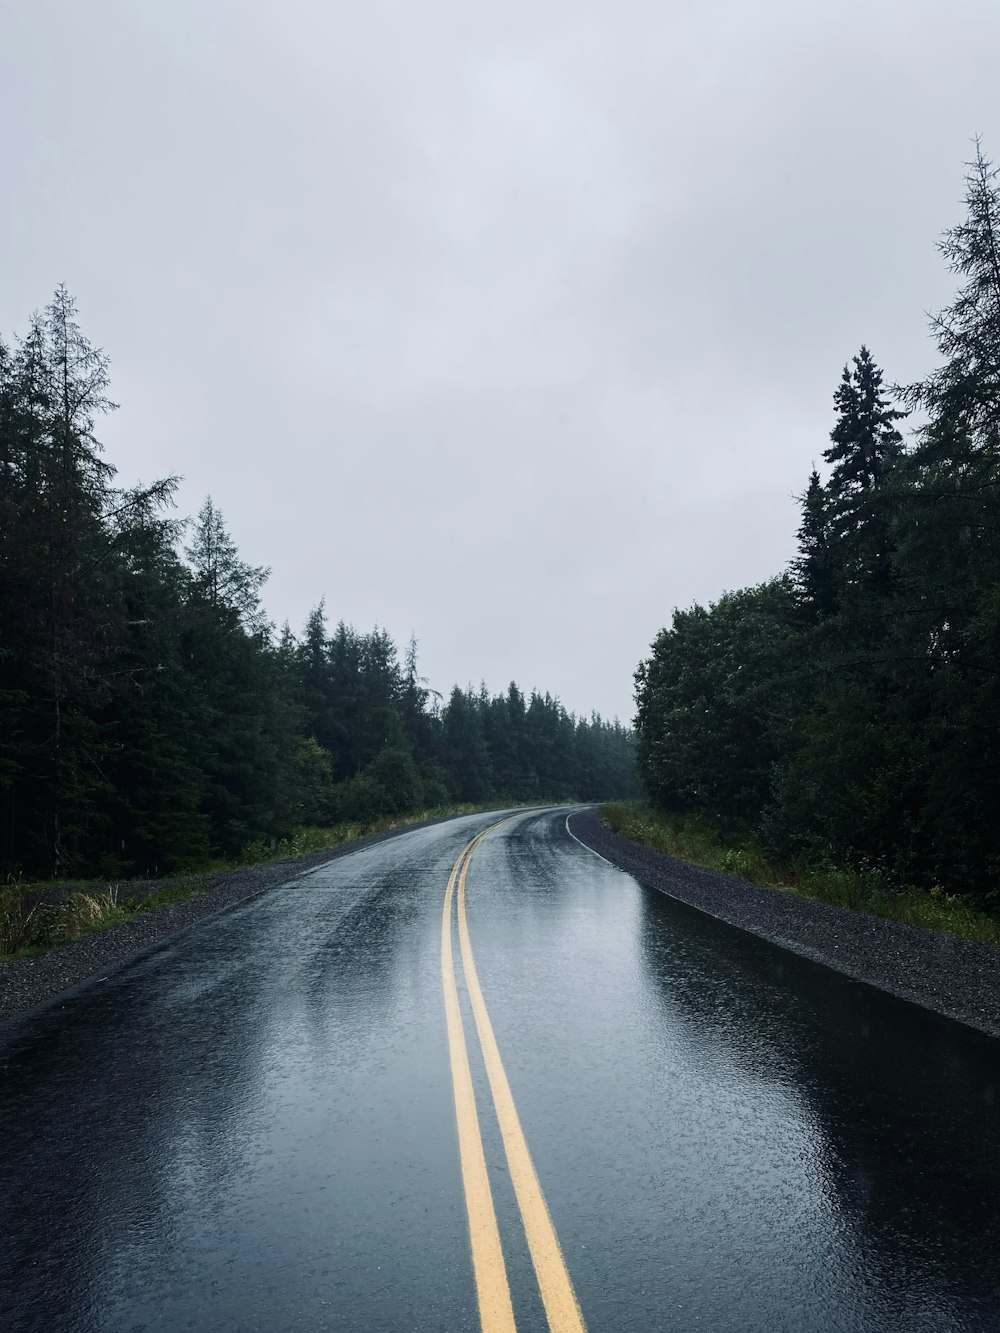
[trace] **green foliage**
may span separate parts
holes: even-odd
[[[837,566],[830,499],[817,471],[813,468],[806,491],[801,497],[802,519],[797,535],[798,553],[791,566],[791,573],[798,600],[808,623],[831,614],[836,606],[836,584]]]
[[[189,899],[207,891],[210,883],[205,875],[187,875],[165,881],[151,892],[146,883],[68,884],[11,883],[0,889],[0,958],[42,953],[54,946],[71,942],[96,932],[127,922],[143,912]]]
[[[36,942],[44,931],[47,938],[48,916],[46,906],[39,893],[19,884],[0,885],[0,957],[35,951],[38,947]]]
[[[925,891],[913,886],[892,886],[877,869],[845,870],[799,860],[788,864],[773,861],[753,838],[689,816],[664,814],[638,802],[614,802],[602,807],[601,820],[621,837],[709,869],[733,875],[763,887],[773,888],[889,919],[992,943],[1000,943],[1000,921],[978,908],[973,900],[946,893],[938,884]]]
[[[373,762],[370,769],[371,776],[383,795],[382,811],[391,814],[403,813],[417,808],[421,801],[421,788],[415,763],[411,754],[404,744],[386,745]]]
[[[300,738],[295,754],[294,763],[295,799],[294,804],[297,822],[305,826],[322,826],[331,819],[335,805],[331,755],[318,742],[314,736]]]
[[[268,842],[261,841],[245,847],[239,859],[239,865],[260,864],[286,860],[332,849],[346,842],[351,842],[370,835],[426,821],[479,812],[489,806],[443,804],[414,811],[404,816],[377,816],[372,818],[341,822],[329,827],[305,827],[297,829],[289,838]],[[221,869],[226,867],[220,865],[213,868]]]
[[[825,481],[814,468],[803,496],[797,555],[785,577],[676,614],[636,674],[639,768],[644,788],[659,811],[716,824],[738,822],[761,853],[784,867],[800,861],[827,876],[827,891],[883,911],[875,879],[897,913],[922,893],[931,918],[940,910],[940,896],[990,909],[1000,903],[1000,544],[1000,190],[996,172],[978,149],[967,178],[968,219],[947,233],[941,249],[963,283],[952,306],[931,321],[943,362],[924,382],[898,392],[925,416],[905,445],[879,369],[865,346],[845,369],[836,391]]]
[[[169,516],[176,479],[120,490],[95,433],[100,416],[111,409],[107,358],[82,336],[72,299],[62,287],[13,350],[0,343],[0,872],[38,877],[99,874],[109,878],[186,871],[290,839],[296,828],[402,817],[426,805],[453,802],[506,802],[561,795],[624,796],[635,790],[633,737],[616,723],[574,718],[550,695],[455,690],[444,708],[419,672],[415,639],[401,661],[393,638],[380,626],[364,634],[341,622],[329,633],[323,603],[310,614],[300,641],[287,626],[277,636],[260,603],[267,570],[244,561],[215,501],[207,498],[193,524]]]
[[[868,349],[862,346],[851,367],[845,365],[834,399],[837,421],[830,434],[831,444],[823,453],[824,460],[833,465],[829,483],[830,492],[840,500],[870,494],[883,485],[903,451],[903,440],[894,423],[905,417],[905,413],[892,408],[883,390],[883,373],[873,360]],[[848,510],[846,527],[854,526]]]
[[[131,920],[145,912],[201,896],[213,887],[209,872],[174,876],[151,887],[147,880],[105,884],[65,884],[12,882],[0,887],[0,958],[43,953],[52,947]],[[245,846],[235,862],[215,861],[208,868],[213,871],[230,871],[234,868],[290,860],[317,852],[324,852],[375,833],[424,821],[475,812],[484,807],[451,805],[417,811],[405,816],[384,816],[326,827],[299,827],[286,839],[262,839]]]
[[[651,657],[637,671],[639,765],[648,793],[659,806],[690,812],[709,810],[725,818],[750,818],[766,798],[772,766],[778,756],[786,724],[784,702],[795,681],[789,674],[789,653],[795,638],[795,602],[790,581],[780,578],[757,588],[725,595],[714,606],[674,612],[671,629],[661,631],[653,645]]]
[[[1000,189],[997,184],[1000,173],[985,156],[977,139],[975,160],[966,166],[966,219],[945,233],[938,247],[952,272],[965,279],[950,307],[932,318],[931,329],[941,356],[941,365],[923,381],[908,388],[906,399],[929,414],[932,431],[943,424],[949,432],[975,447],[995,448],[1000,429],[1000,362],[996,356],[1000,343]]]

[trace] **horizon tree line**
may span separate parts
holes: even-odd
[[[444,703],[419,674],[415,639],[402,655],[385,629],[361,633],[342,622],[329,632],[322,603],[312,611],[300,636],[272,627],[260,601],[269,570],[243,562],[217,505],[209,498],[191,525],[171,515],[179,478],[171,476],[147,486],[120,487],[95,433],[97,420],[112,408],[108,358],[81,333],[72,296],[62,286],[13,347],[0,342],[0,871],[6,876],[155,874],[237,856],[250,843],[287,837],[299,826],[370,820],[443,804],[621,797],[636,790],[633,736],[616,721],[574,716],[550,693],[454,688]]]

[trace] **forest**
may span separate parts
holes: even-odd
[[[175,476],[148,486],[120,487],[95,432],[101,416],[111,409],[108,358],[82,334],[72,296],[62,287],[14,345],[0,344],[0,873],[7,877],[152,874],[199,867],[216,858],[237,858],[247,845],[287,838],[296,828],[379,818],[457,803],[520,803],[630,795],[636,788],[633,736],[616,721],[575,717],[553,695],[455,687],[445,701],[420,675],[415,640],[402,653],[384,629],[362,633],[342,623],[329,627],[323,604],[313,610],[300,635],[272,626],[260,602],[268,571],[243,562],[217,505],[209,498],[193,522],[174,516]]]
[[[866,346],[846,365],[834,395],[834,416],[822,472],[814,468],[803,491],[796,555],[787,569],[760,586],[725,593],[715,604],[676,611],[636,673],[638,760],[643,787],[660,810],[707,819],[751,836],[779,861],[855,869],[879,877],[889,893],[910,887],[965,896],[986,909],[1000,906],[1000,433],[1000,191],[997,172],[978,146],[966,175],[966,216],[938,245],[959,286],[951,305],[930,319],[938,366],[919,383],[891,386]]]

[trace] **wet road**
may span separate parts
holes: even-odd
[[[519,815],[486,835],[467,869],[467,921],[483,1003],[512,1099],[507,1107],[488,1071],[461,936],[457,860],[467,842],[499,816],[475,816],[412,832],[333,862],[223,917],[204,922],[168,946],[20,1025],[0,1048],[0,1325],[39,1330],[478,1330],[480,1298],[493,1328],[503,1328],[503,1283],[517,1329],[572,1328],[574,1294],[589,1330],[994,1330],[1000,1327],[1000,1048],[995,1041],[839,977],[638,885],[571,840],[559,811]],[[447,967],[442,972],[442,911],[450,882],[449,928],[458,1029],[446,1025]],[[510,1123],[512,1110],[545,1202],[539,1211]],[[561,1264],[571,1295],[560,1315],[551,1303]],[[462,1100],[462,1059],[464,1044],[475,1113]],[[501,1267],[488,1270],[491,1209]],[[474,1271],[466,1201],[481,1251]],[[542,1254],[545,1219],[551,1218],[555,1247]]]

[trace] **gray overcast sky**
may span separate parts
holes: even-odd
[[[18,332],[61,280],[78,296],[84,330],[110,353],[119,411],[102,432],[123,482],[181,472],[183,513],[213,494],[247,560],[273,566],[265,603],[296,628],[323,594],[331,617],[420,638],[423,670],[439,690],[468,681],[551,689],[572,709],[632,717],[632,671],[672,609],[772,575],[793,552],[798,493],[825,445],[839,367],[865,340],[892,380],[916,377],[934,363],[923,311],[946,303],[954,285],[933,248],[942,229],[960,219],[963,167],[976,132],[1000,159],[1000,7],[992,0],[792,0],[655,3],[651,0],[505,0],[504,4],[224,0],[3,0],[0,4],[1,330]]]

